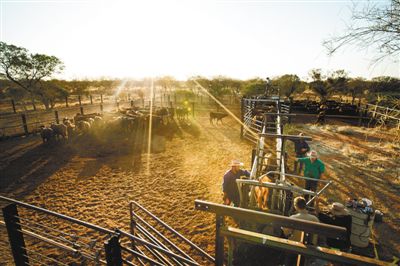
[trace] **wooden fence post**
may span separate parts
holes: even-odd
[[[134,106],[134,101],[132,99],[130,102],[131,108],[135,107]]]
[[[83,116],[84,112],[83,107],[81,105],[80,110],[80,112]]]
[[[21,114],[21,117],[24,130],[25,135],[28,135],[29,134],[28,129],[27,123],[26,116],[25,114]]]
[[[54,111],[56,123],[59,124],[59,118],[58,111],[56,110]]]
[[[103,104],[101,102],[100,107],[100,111],[103,112]]]
[[[101,94],[100,96],[101,100],[101,104],[103,104],[103,95]]]
[[[2,209],[4,220],[6,227],[11,248],[15,264],[16,265],[29,265],[29,261],[25,247],[25,244],[19,217],[17,208],[16,204],[10,204]]]
[[[195,103],[193,100],[192,105],[192,117],[194,117],[195,109]]]
[[[90,102],[92,106],[93,104],[93,99],[91,94],[90,96]]]
[[[119,235],[117,234],[112,236],[111,237],[111,238],[106,241],[104,245],[107,266],[122,266],[121,247],[119,241]]]
[[[15,113],[16,113],[15,101],[12,99],[11,102],[14,114]]]
[[[82,106],[81,99],[81,95],[78,95],[79,106]]]
[[[67,97],[66,95],[65,100],[66,107],[69,107],[68,100],[68,95]]]

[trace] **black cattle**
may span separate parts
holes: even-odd
[[[217,124],[218,122],[219,120],[222,124],[222,119],[227,116],[228,116],[228,114],[219,112],[210,112],[210,123],[213,124],[213,122],[215,119]]]

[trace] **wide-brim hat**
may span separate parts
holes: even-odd
[[[308,154],[309,157],[313,158],[317,158],[318,157],[318,153],[316,152],[317,151],[311,150]]]
[[[339,216],[349,215],[349,211],[346,209],[344,205],[338,202],[334,202],[334,203],[328,206],[329,211],[334,215]]]
[[[232,160],[231,165],[232,166],[243,166],[244,164],[238,160]]]

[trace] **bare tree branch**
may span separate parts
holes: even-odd
[[[328,55],[332,55],[340,49],[348,45],[356,45],[364,49],[368,49],[375,46],[380,55],[373,59],[375,64],[377,63],[385,58],[389,57],[396,62],[399,60],[400,50],[400,0],[391,0],[389,4],[384,6],[369,2],[365,7],[359,10],[357,6],[353,7],[352,23],[348,25],[345,35],[337,36],[323,42],[328,52]]]

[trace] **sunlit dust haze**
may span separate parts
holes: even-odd
[[[66,67],[60,77],[68,79],[75,78],[97,78],[101,77],[134,78],[149,76],[171,75],[180,79],[195,75],[211,76],[222,75],[243,79],[255,77],[275,76],[290,73],[305,78],[311,68],[320,68],[327,70],[346,69],[352,77],[361,76],[368,78],[384,75],[400,77],[399,63],[389,59],[377,66],[371,66],[371,61],[376,55],[372,46],[368,51],[362,51],[356,47],[350,46],[331,57],[327,56],[322,42],[332,36],[343,33],[346,23],[350,23],[352,1],[172,1],[168,0],[150,1],[58,1],[54,0],[40,1],[23,1],[1,0],[1,41],[27,48],[31,52],[58,56],[63,61]],[[361,7],[365,2],[357,1]]]

